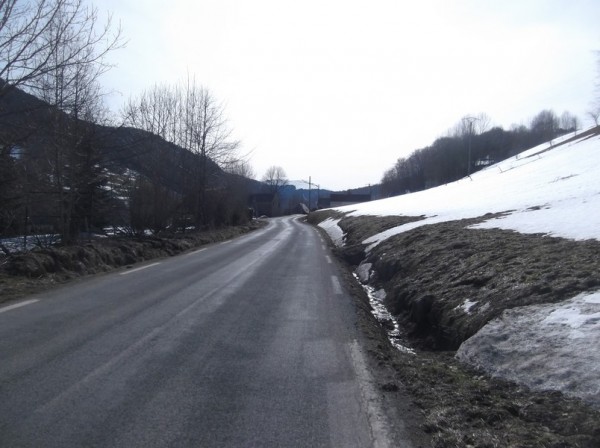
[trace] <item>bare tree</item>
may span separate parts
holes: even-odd
[[[196,84],[195,80],[188,77],[186,84],[182,87],[182,100],[179,104],[182,108],[181,119],[182,130],[180,137],[179,145],[196,155],[197,163],[193,165],[192,180],[193,193],[195,196],[194,213],[197,225],[214,225],[215,213],[219,210],[217,206],[219,201],[209,197],[208,190],[215,192],[224,186],[218,184],[219,173],[215,170],[215,164],[220,167],[224,167],[231,162],[240,143],[231,139],[231,131],[224,116],[224,108],[214,97],[208,89]]]
[[[85,7],[82,0],[0,0],[0,78],[5,82],[0,89],[0,95],[12,87],[39,88],[38,78],[57,70],[81,65],[82,60],[102,66],[105,55],[122,44],[120,28],[114,28],[110,16],[102,27],[98,17],[97,9]],[[55,57],[60,53],[60,58]]]
[[[229,164],[225,167],[225,171],[229,173],[249,179],[254,179],[256,176],[254,170],[248,161],[244,159],[241,159]]]
[[[575,132],[580,128],[580,123],[578,117],[574,115],[567,111],[566,111],[559,117],[559,127],[564,131],[571,132]]]
[[[45,154],[52,177],[53,195],[57,210],[59,230],[65,243],[76,237],[80,230],[89,229],[94,202],[101,194],[94,194],[103,181],[100,171],[100,159],[94,140],[94,123],[98,123],[104,115],[103,94],[99,84],[99,77],[111,66],[105,63],[105,56],[120,45],[118,34],[105,42],[110,28],[104,28],[98,33],[98,14],[96,9],[85,7],[82,0],[59,1],[52,20],[38,37],[45,42],[53,42],[52,46],[46,48],[32,59],[34,65],[46,64],[45,69],[23,84],[49,105],[48,114],[50,121],[47,125],[51,136],[45,145]]]
[[[535,134],[547,141],[551,141],[556,137],[559,127],[560,127],[559,120],[554,111],[547,109],[540,112],[531,120],[531,131]]]
[[[136,128],[145,130],[161,137],[170,142],[176,143],[179,137],[180,129],[179,104],[181,100],[179,93],[173,90],[170,86],[157,84],[152,88],[143,92],[136,98],[130,98],[127,104],[122,111],[123,121],[128,125]]]
[[[219,167],[223,169],[241,160],[237,155],[238,142],[231,138],[231,131],[224,116],[224,108],[207,89],[197,84],[193,78],[188,77],[187,81],[183,84],[167,86],[155,86],[135,99],[130,100],[123,113],[126,123],[159,135],[168,141],[177,145],[193,154],[193,158],[186,157],[181,164],[181,176],[185,191],[186,203],[198,225],[204,225],[212,221],[212,213],[209,209],[216,201],[208,197],[208,191],[225,188],[219,182]]]
[[[157,134],[166,140],[216,163],[222,168],[226,168],[228,164],[237,162],[239,159],[235,153],[240,143],[231,138],[232,131],[226,122],[223,105],[217,101],[210,91],[204,87],[197,84],[193,78],[188,78],[184,84],[174,85],[157,85],[142,93],[138,98],[130,99],[122,113],[126,124]]]
[[[475,134],[480,135],[489,130],[491,122],[491,117],[482,111],[481,113],[477,114],[476,117],[477,119],[474,124]]]
[[[195,80],[189,78],[184,88],[184,99],[183,103],[185,120],[184,125],[185,145],[180,145],[199,155],[204,159],[208,158],[221,167],[225,167],[236,160],[234,152],[239,146],[239,142],[231,139],[231,131],[224,116],[224,107],[215,98],[208,89],[196,84]]]
[[[56,18],[61,1],[49,1],[43,0],[30,2],[15,0],[1,0],[0,5],[0,78],[8,83],[3,87],[3,91],[11,85],[16,86],[33,79],[42,74],[49,68],[50,64],[48,56],[56,46],[56,42],[45,41],[42,37]]]
[[[280,191],[282,187],[288,184],[287,176],[283,168],[279,166],[272,166],[268,168],[263,176],[262,180],[268,187],[270,192],[274,194]]]
[[[483,112],[481,112],[475,115],[466,115],[462,117],[460,121],[455,124],[447,133],[448,137],[457,137],[462,138],[471,135],[480,135],[490,129],[491,117]]]

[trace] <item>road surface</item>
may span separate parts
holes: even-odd
[[[378,394],[367,367],[356,324],[356,309],[318,231],[292,217],[272,219],[267,227],[243,237],[177,256],[86,279],[0,308],[0,447],[378,447],[395,446],[390,424],[379,405]]]

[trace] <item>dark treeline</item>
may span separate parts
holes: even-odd
[[[381,183],[383,196],[388,197],[422,190],[455,181],[494,163],[515,155],[524,150],[549,141],[566,133],[576,131],[579,127],[578,119],[567,111],[559,117],[551,110],[543,110],[533,118],[530,125],[513,126],[509,131],[498,127],[488,128],[489,118],[484,114],[474,117],[466,117],[450,131],[448,136],[438,138],[432,145],[415,151],[408,157],[399,159],[394,166],[384,173]]]

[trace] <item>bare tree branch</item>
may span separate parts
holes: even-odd
[[[62,69],[79,66],[83,63],[93,64],[100,75],[111,67],[105,60],[105,56],[110,52],[123,46],[120,27],[114,28],[111,15],[102,26],[100,25],[97,8],[84,6],[83,0],[0,0],[0,77],[5,83],[0,91],[0,97],[8,88],[23,87],[33,90],[39,89],[39,78],[47,74]]]

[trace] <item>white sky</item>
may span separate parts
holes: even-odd
[[[106,87],[121,92],[112,96],[111,107],[117,111],[124,100],[157,83],[176,83],[190,74],[223,102],[236,139],[242,140],[244,152],[252,151],[250,161],[259,179],[270,165],[282,165],[290,179],[312,179],[323,188],[343,189],[378,183],[384,173],[399,158],[430,144],[466,115],[486,112],[494,123],[508,128],[512,123],[527,123],[540,109],[551,108],[560,115],[565,109],[579,116],[586,124],[585,114],[593,95],[597,56],[594,51],[600,49],[600,0],[411,0],[169,0],[95,0],[99,9],[112,11],[128,41],[127,47],[111,56],[117,66],[104,77]]]

